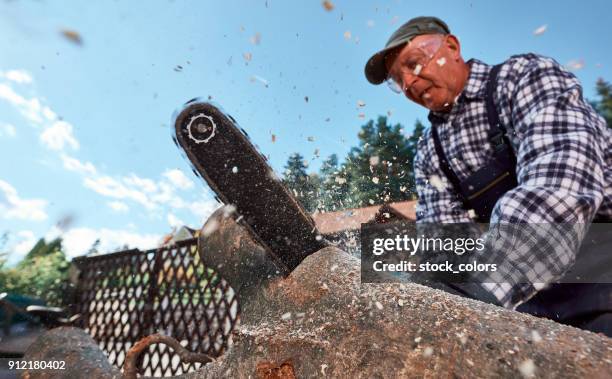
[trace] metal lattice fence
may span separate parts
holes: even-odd
[[[213,270],[202,263],[197,253],[197,239],[193,238],[168,247],[147,251],[131,250],[99,256],[78,258],[72,262],[80,270],[71,311],[81,315],[80,326],[86,329],[108,355],[110,362],[119,367],[123,364],[127,352],[133,344],[142,338],[154,333],[162,333],[174,338],[190,351],[205,353],[214,357],[218,356],[228,347],[230,334],[238,320],[239,306],[236,295],[228,283]],[[143,354],[141,365],[145,376],[170,376],[192,371],[200,367],[199,363],[185,364],[164,345],[153,345]]]

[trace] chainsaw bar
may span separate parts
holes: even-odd
[[[246,226],[256,240],[268,250],[272,259],[288,274],[307,256],[326,246],[311,217],[269,166],[265,157],[259,153],[244,130],[238,127],[236,121],[229,115],[210,103],[192,99],[175,116],[175,142],[185,153],[192,165],[195,174],[203,178],[216,194],[218,199],[227,206],[235,208],[236,221]]]

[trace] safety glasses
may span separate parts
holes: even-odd
[[[414,49],[407,53],[402,53],[395,59],[401,59],[400,63],[399,72],[395,72],[394,75],[389,75],[386,80],[386,84],[394,93],[401,94],[405,93],[410,87],[409,87],[426,67],[434,60],[443,45],[444,40],[432,40],[421,43]]]

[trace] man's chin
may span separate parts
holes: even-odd
[[[420,100],[418,103],[431,111],[438,112],[446,112],[450,110],[449,104],[444,96],[439,96],[440,94],[436,92],[432,93],[432,91],[428,91]]]
[[[450,110],[451,106],[446,102],[442,100],[438,101],[434,99],[427,100],[429,99],[420,98],[408,97],[411,101],[422,106],[423,107],[431,111],[438,112],[446,112]]]
[[[428,103],[422,103],[421,105],[431,111],[436,112],[447,112],[450,110],[450,106],[446,103],[438,102],[432,102]]]

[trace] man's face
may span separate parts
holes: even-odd
[[[411,100],[433,111],[448,111],[452,105],[456,96],[461,92],[464,82],[461,73],[463,61],[460,56],[458,40],[453,36],[433,35],[421,35],[414,38],[409,44],[401,46],[386,55],[386,65],[390,78],[402,88],[402,92]]]

